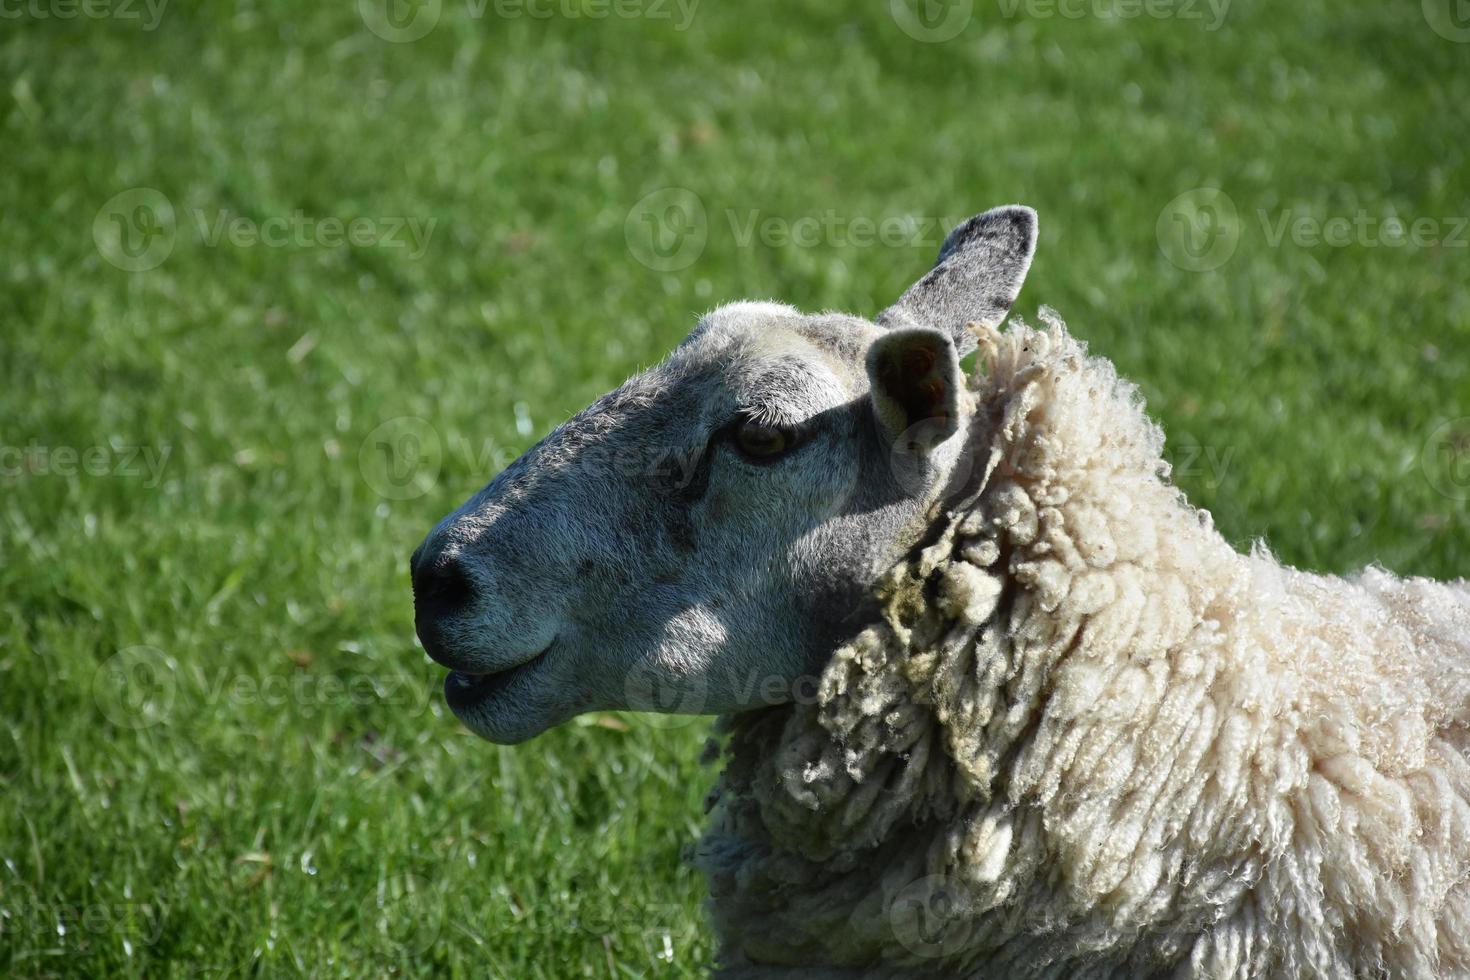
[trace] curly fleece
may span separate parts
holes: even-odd
[[[1137,391],[1044,312],[1042,328],[979,329],[982,369],[971,379],[973,464],[918,546],[881,581],[882,619],[832,656],[814,702],[723,719],[725,768],[711,798],[712,820],[696,856],[710,883],[723,977],[1470,977],[1470,588],[1368,570],[1346,580],[1284,568],[1262,548],[1239,555],[1169,481],[1161,431],[1146,418]]]

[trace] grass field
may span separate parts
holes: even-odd
[[[442,0],[389,19],[378,2],[93,3],[84,17],[64,0],[24,0],[0,10],[0,889],[0,973],[6,976],[367,975],[404,972],[513,978],[700,976],[713,951],[698,910],[702,886],[680,857],[696,836],[710,773],[696,764],[706,721],[589,717],[513,750],[469,738],[439,703],[440,674],[414,642],[406,558],[430,525],[558,421],[667,351],[711,305],[748,296],[874,314],[928,266],[947,221],[1010,200],[1033,204],[1043,217],[1038,259],[1018,308],[1048,304],[1142,387],[1170,436],[1178,481],[1239,544],[1264,535],[1287,561],[1332,571],[1378,561],[1397,571],[1445,577],[1470,574],[1470,33],[1447,4],[1154,0],[1145,12],[1118,0],[956,0],[917,19],[906,6],[649,0]]]

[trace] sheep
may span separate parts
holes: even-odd
[[[1161,431],[1146,418],[1136,391],[1047,314],[1044,329],[979,330],[984,369],[973,377],[972,471],[926,539],[881,580],[882,618],[833,655],[813,703],[724,718],[727,760],[697,860],[712,884],[711,911],[728,964],[721,976],[813,976],[813,966],[852,968],[831,976],[943,977],[1441,977],[1470,975],[1470,590],[1370,569],[1348,580],[1287,569],[1262,548],[1239,555],[1169,481]]]
[[[520,743],[582,711],[637,708],[721,714],[711,755],[725,760],[693,859],[709,881],[720,978],[789,977],[1470,976],[1470,589],[1369,570],[1347,580],[1286,569],[1262,547],[1238,555],[1169,481],[1161,431],[1148,420],[1136,391],[1044,311],[1040,327],[1005,322],[1035,253],[1035,212],[1014,205],[975,216],[949,235],[934,267],[874,321],[762,303],[734,304],[709,313],[671,356],[561,426],[430,531],[412,558],[417,633],[430,655],[450,669],[445,698],[460,721],[490,741]],[[958,358],[978,348],[977,368],[967,381]]]

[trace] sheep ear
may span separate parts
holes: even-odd
[[[960,424],[960,387],[963,383],[956,346],[946,333],[927,327],[898,328],[880,336],[870,348],[866,358],[874,414],[887,443],[902,444],[902,449],[924,455],[956,433]]]
[[[878,317],[877,323],[884,327],[929,326],[945,331],[954,339],[962,355],[974,349],[977,341],[965,328],[971,321],[998,327],[1017,298],[1034,255],[1038,229],[1037,214],[1029,207],[1009,204],[980,214],[954,228],[943,244],[934,268],[906,291],[898,301]]]

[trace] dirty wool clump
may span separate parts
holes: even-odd
[[[1263,549],[1237,554],[1169,481],[1161,431],[1145,417],[1137,391],[1045,314],[1042,328],[981,329],[969,458],[922,542],[881,581],[882,619],[832,656],[814,702],[723,719],[725,765],[696,859],[709,880],[724,977],[1470,976],[1470,588],[1368,570],[1346,580],[1284,568]]]

